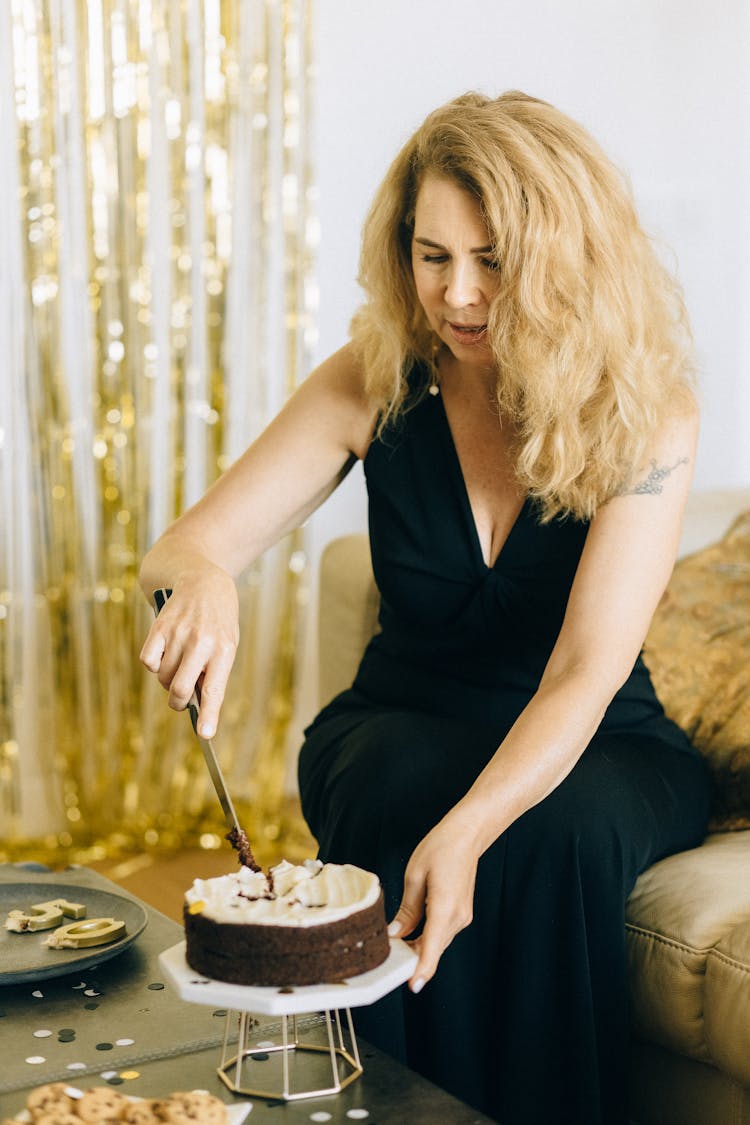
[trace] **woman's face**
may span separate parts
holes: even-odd
[[[490,304],[499,287],[498,267],[492,256],[491,240],[482,216],[479,201],[469,192],[447,178],[427,174],[417,195],[412,246],[412,267],[418,298],[432,329],[460,363],[486,366],[493,361],[487,338],[487,326]]]

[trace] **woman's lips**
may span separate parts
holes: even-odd
[[[477,345],[483,342],[486,336],[487,330],[487,325],[473,326],[463,325],[447,322],[451,334],[454,340],[460,344],[470,346]]]

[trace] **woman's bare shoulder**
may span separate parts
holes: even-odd
[[[365,395],[365,382],[364,369],[357,351],[352,343],[348,342],[325,358],[311,373],[307,380],[313,379],[330,384],[332,388],[337,389],[346,394]]]
[[[314,400],[316,409],[326,412],[339,425],[344,425],[349,436],[350,449],[360,458],[364,457],[376,423],[377,409],[371,402],[367,393],[363,366],[353,345],[348,343],[322,361],[308,376],[297,393],[303,399]]]

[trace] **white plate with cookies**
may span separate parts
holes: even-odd
[[[19,1123],[55,1122],[55,1125],[84,1125],[102,1121],[132,1125],[194,1125],[197,1120],[203,1125],[241,1125],[252,1108],[252,1103],[226,1105],[213,1095],[205,1091],[176,1092],[160,1098],[134,1098],[107,1086],[82,1090],[62,1082],[40,1086],[26,1095],[26,1106],[14,1117],[6,1120],[3,1125]]]

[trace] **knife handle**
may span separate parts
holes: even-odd
[[[215,789],[221,805],[230,834],[226,838],[231,840],[236,848],[235,840],[240,841],[246,838],[241,828],[214,749],[210,740],[203,737],[198,730],[198,724],[200,701],[200,689],[197,682],[187,706],[194,731],[200,741],[204,757]],[[153,590],[153,597],[156,617],[163,608],[172,592],[170,588],[161,588]]]
[[[172,592],[171,588],[161,588],[154,590],[153,595],[155,606],[155,613],[158,617],[159,613],[163,608]]]
[[[194,688],[194,692],[187,706],[195,733],[198,734],[197,724],[198,724],[200,701],[200,690],[197,683]],[[171,588],[158,588],[153,591],[153,595],[156,617],[163,608],[172,592]]]

